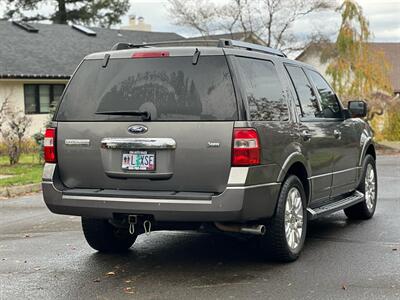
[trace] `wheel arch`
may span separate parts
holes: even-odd
[[[372,143],[372,139],[368,139],[370,140],[366,141],[362,149],[359,161],[359,166],[362,166],[364,159],[367,154],[370,154],[376,161],[376,151],[373,141]]]
[[[311,185],[309,180],[310,170],[308,166],[307,161],[303,155],[299,152],[295,152],[290,155],[286,160],[278,176],[277,182],[282,182],[290,175],[295,175],[299,178],[303,185],[306,197],[308,203],[311,196]]]

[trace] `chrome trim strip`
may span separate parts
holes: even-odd
[[[101,140],[101,147],[108,149],[176,149],[176,143],[174,139],[168,138],[105,138]]]
[[[331,176],[334,174],[332,173],[324,173],[326,174],[322,174],[309,177],[308,179],[313,179],[327,176]]]
[[[352,167],[354,168],[350,168],[334,172],[322,174],[314,176],[309,177],[308,179],[313,179],[326,176],[331,176],[335,174],[338,174],[351,171],[357,169],[355,170],[360,169],[362,168],[360,167]]]
[[[232,167],[230,170],[229,178],[228,181],[228,185],[237,185],[241,184],[244,185],[246,181],[249,169],[248,167]]]
[[[227,189],[230,189],[243,190],[255,188],[269,186],[281,185],[281,183],[275,182],[273,183],[269,183],[253,185],[245,186],[227,186],[226,190]]]
[[[70,146],[89,146],[90,144],[90,140],[88,139],[65,139],[65,145]]]
[[[333,174],[337,174],[347,172],[355,169],[359,169],[362,167],[353,167],[355,168],[350,168],[334,172],[333,173]]]
[[[62,200],[79,200],[102,201],[125,202],[136,203],[140,203],[163,204],[184,204],[199,205],[197,204],[204,205],[211,205],[213,200],[204,200],[172,199],[156,199],[134,198],[112,197],[87,196],[62,195]]]

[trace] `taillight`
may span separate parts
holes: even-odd
[[[56,140],[56,129],[54,128],[47,128],[45,132],[43,146],[44,144],[44,158],[45,162],[50,163],[54,163],[57,161],[56,152],[56,148],[55,144]]]
[[[167,51],[149,51],[147,52],[136,52],[132,54],[131,58],[154,58],[167,57],[169,56],[169,52]]]
[[[260,164],[260,146],[258,134],[256,130],[252,128],[235,128],[233,132],[232,160],[232,166],[247,166],[256,165]]]

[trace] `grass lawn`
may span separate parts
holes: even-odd
[[[39,183],[41,180],[43,165],[39,162],[39,158],[37,152],[32,154],[22,154],[19,163],[13,166],[9,166],[9,161],[7,156],[0,156],[0,175],[13,175],[15,176],[0,179],[0,187],[3,187],[15,185],[21,185],[33,183]]]

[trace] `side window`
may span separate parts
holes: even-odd
[[[308,70],[307,71],[317,89],[321,99],[321,106],[324,118],[342,118],[342,112],[336,96],[332,89],[330,87],[322,76],[318,73],[314,71]]]
[[[298,100],[299,100],[302,116],[306,118],[310,118],[321,117],[321,113],[318,105],[318,101],[316,96],[313,91],[312,86],[305,74],[302,68],[296,66],[290,65],[285,65],[296,91]]]
[[[288,106],[285,98],[284,97],[283,89],[277,72],[273,63],[269,61],[238,57],[238,63],[244,83],[245,92],[249,107],[251,120],[266,121],[287,121],[289,118]]]

